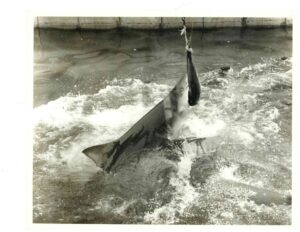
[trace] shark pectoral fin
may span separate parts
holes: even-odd
[[[115,142],[110,142],[112,143],[103,144],[90,147],[83,150],[82,152],[91,159],[95,162],[98,167],[104,168],[105,165],[106,167],[106,163],[108,159],[115,149]]]

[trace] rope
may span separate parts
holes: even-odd
[[[187,30],[185,17],[182,18],[183,25],[183,29],[181,31],[181,35],[184,35],[185,36],[186,48],[187,50],[191,50],[191,45],[190,47],[192,37],[192,33],[191,32],[190,39],[189,41],[187,35]]]
[[[185,38],[186,46],[189,46],[189,42],[187,38],[186,23],[184,16],[182,19],[183,23],[183,29],[181,31],[181,35],[183,35],[184,33]]]

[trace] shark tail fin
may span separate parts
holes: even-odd
[[[82,151],[85,155],[95,162],[96,165],[101,168],[106,169],[106,168],[109,164],[110,157],[114,151],[116,146],[116,142],[110,142],[112,143],[103,144],[94,146],[87,148]]]

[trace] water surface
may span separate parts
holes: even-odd
[[[33,221],[51,223],[123,223],[176,224],[291,224],[291,166],[292,64],[292,31],[280,29],[256,30],[224,29],[204,32],[193,31],[192,44],[194,51],[194,61],[202,87],[202,98],[196,107],[187,107],[181,119],[170,133],[170,140],[194,136],[207,137],[206,154],[193,143],[184,143],[182,149],[175,146],[147,149],[131,155],[115,174],[105,174],[80,152],[85,148],[117,139],[158,102],[165,97],[176,83],[186,73],[186,62],[183,39],[177,30],[163,31],[84,31],[36,30],[34,36],[34,146],[33,169]],[[231,66],[230,70],[223,73],[219,72],[221,66]]]

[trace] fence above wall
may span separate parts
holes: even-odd
[[[180,17],[34,17],[34,28],[45,28],[68,29],[101,29],[99,30],[108,29],[124,28],[141,29],[163,29],[178,28],[182,27],[182,21]],[[292,18],[252,18],[214,17],[186,17],[186,23],[188,27],[193,26],[193,28],[208,28],[243,27],[267,28],[270,27],[292,27]]]

